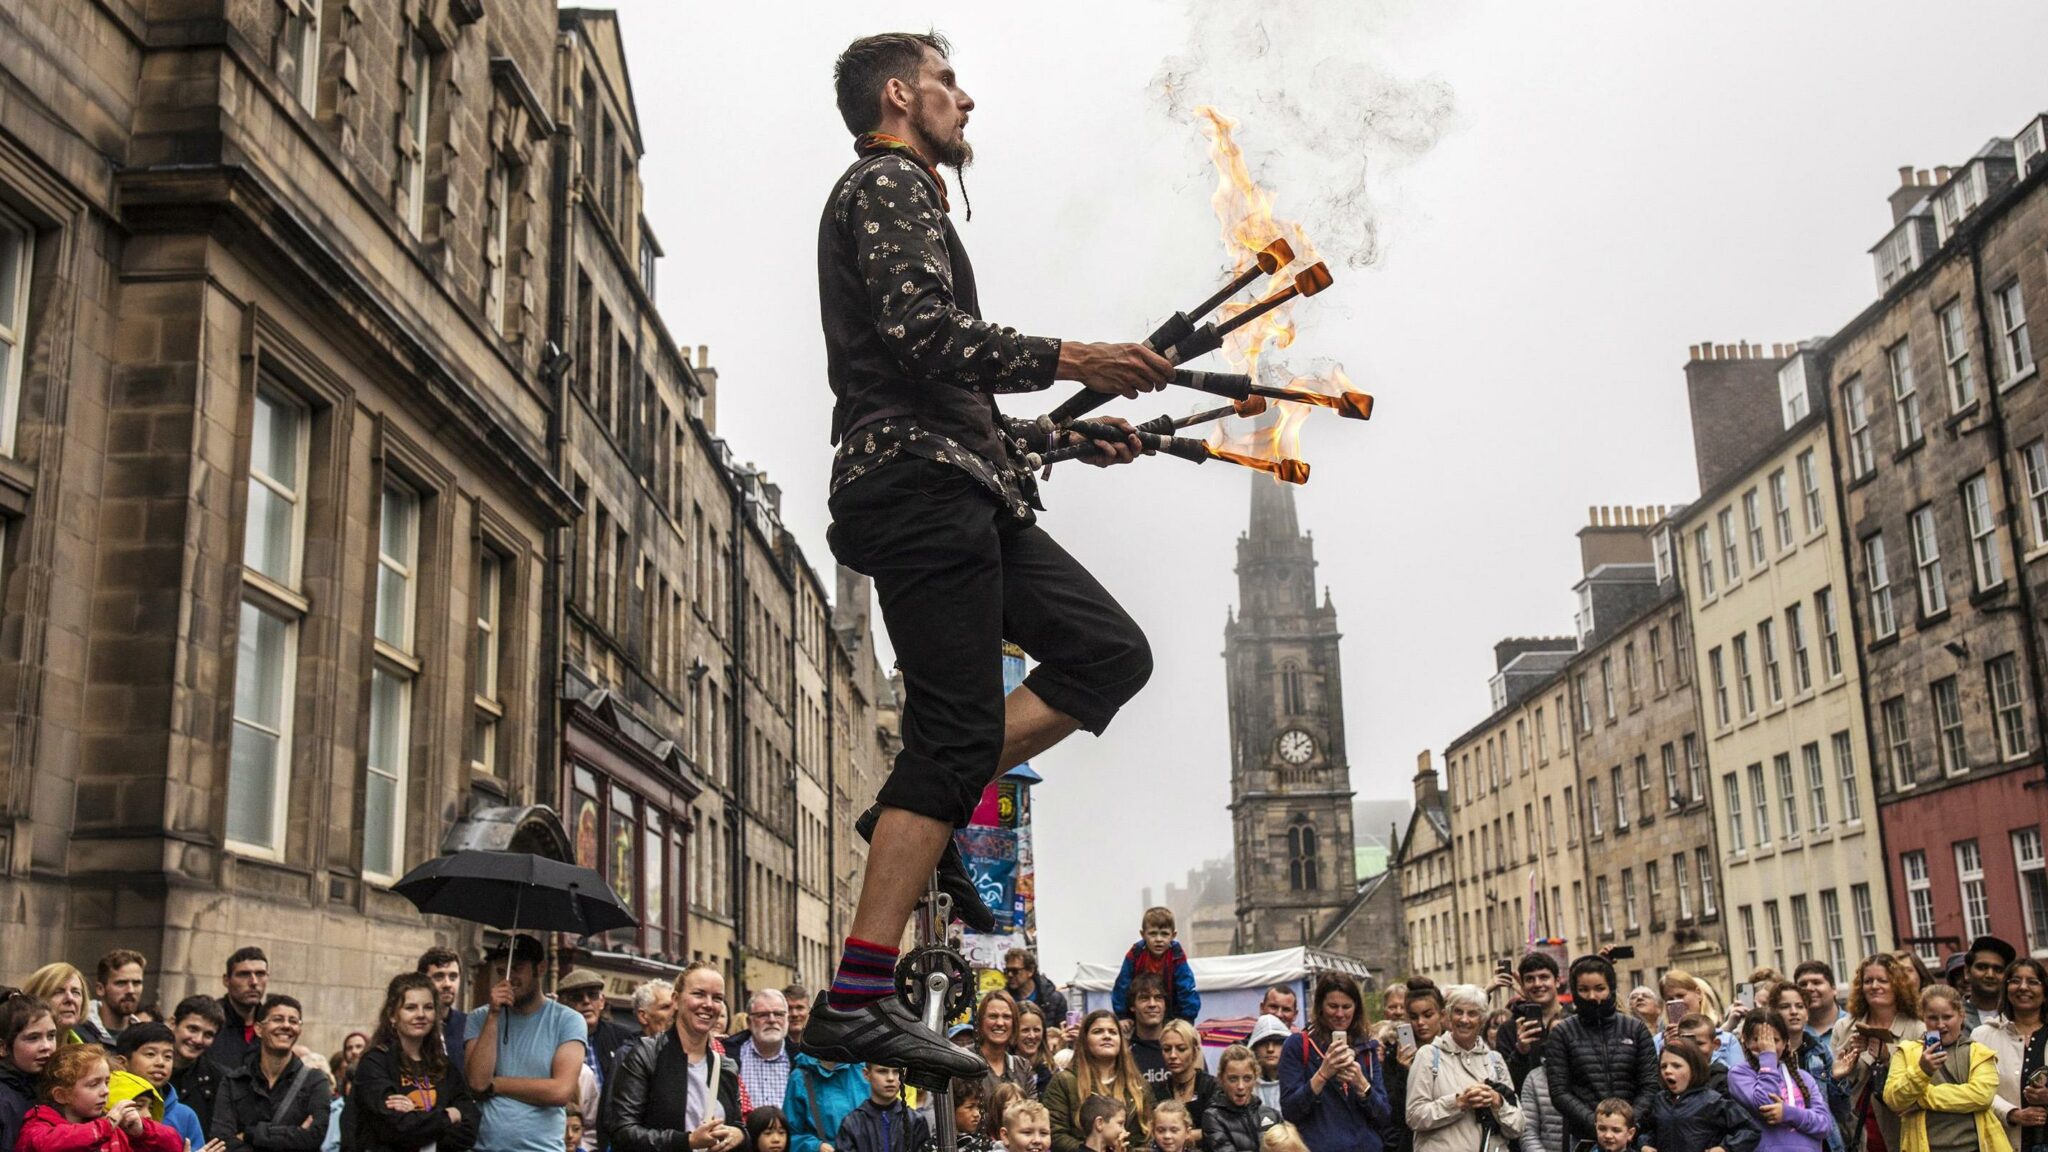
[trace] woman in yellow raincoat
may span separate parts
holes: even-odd
[[[1900,1115],[1900,1152],[2012,1152],[2003,1127],[1992,1109],[1999,1083],[1995,1052],[1966,1037],[1962,996],[1951,986],[1936,984],[1921,991],[1919,1015],[1928,1032],[1923,1039],[1901,1041],[1891,1059],[1883,1094],[1884,1103]]]

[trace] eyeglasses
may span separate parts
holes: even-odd
[[[1006,967],[1004,970],[1007,975],[1021,975],[1029,973],[1030,969],[1019,967]]]

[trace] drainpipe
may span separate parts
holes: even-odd
[[[566,382],[574,359],[567,353],[569,304],[562,286],[572,284],[573,214],[571,170],[575,150],[573,137],[567,124],[558,122],[553,135],[551,171],[549,269],[550,284],[542,376],[550,404],[546,430],[547,458],[558,483],[565,483],[569,390]],[[563,705],[560,689],[564,659],[566,600],[573,584],[573,573],[567,572],[575,524],[547,530],[544,547],[541,633],[539,647],[543,705],[538,709],[535,800],[564,812],[561,759]],[[571,55],[564,43],[557,48],[558,66]],[[558,350],[552,357],[545,350],[548,345]]]
[[[732,523],[729,538],[731,543],[727,585],[731,591],[727,608],[727,626],[732,637],[728,682],[733,688],[728,714],[729,730],[733,733],[728,759],[730,778],[728,823],[732,846],[729,857],[734,863],[731,880],[734,927],[733,961],[735,982],[746,989],[747,922],[745,832],[748,781],[744,770],[747,642],[744,604],[746,600],[745,557],[748,534],[745,486],[735,471],[730,473]]]

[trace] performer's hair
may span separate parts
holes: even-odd
[[[880,122],[879,99],[889,80],[897,79],[914,84],[927,48],[943,56],[951,55],[950,43],[934,30],[923,33],[888,33],[859,38],[839,55],[833,71],[837,107],[849,132],[858,135],[874,130]]]

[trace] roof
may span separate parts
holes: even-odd
[[[1351,920],[1391,878],[1393,872],[1389,870],[1378,874],[1362,883],[1353,897],[1331,922],[1318,939],[1317,947],[1325,947],[1342,932]]]

